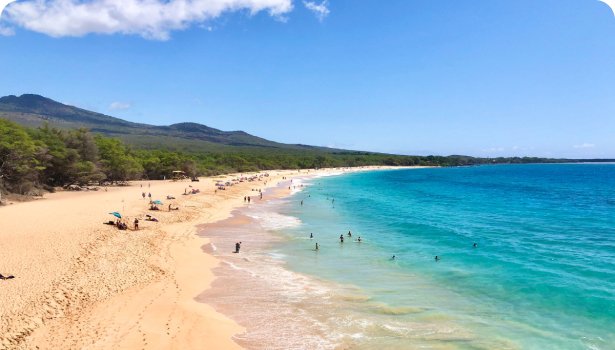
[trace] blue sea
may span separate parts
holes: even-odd
[[[225,263],[217,272],[220,279],[206,298],[248,328],[237,340],[242,346],[259,349],[615,349],[615,164],[540,164],[371,171],[316,178],[296,179],[290,185],[297,191],[292,197],[246,208],[208,234],[218,244],[232,245],[221,237],[243,238],[242,256],[218,252]],[[234,303],[245,301],[239,311]]]

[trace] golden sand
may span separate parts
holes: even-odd
[[[224,177],[202,178],[200,182],[145,181],[133,182],[127,187],[114,187],[94,192],[62,192],[46,195],[44,199],[0,207],[0,273],[16,275],[16,279],[0,281],[0,349],[234,349],[239,347],[231,338],[242,331],[241,327],[206,304],[195,301],[195,297],[210,286],[214,278],[211,270],[219,263],[213,256],[203,253],[201,247],[209,242],[195,234],[197,224],[216,222],[229,217],[234,209],[244,205],[243,196],[258,196],[253,188],[265,189],[276,186],[282,179],[308,175],[305,171],[269,171],[270,176],[260,181],[244,182],[215,193],[215,182]],[[114,219],[108,212],[119,211],[127,219],[130,229],[124,232],[102,222]],[[161,211],[149,211],[148,200],[142,198],[141,192],[152,192],[152,198],[165,202]],[[339,169],[311,171],[310,175],[340,173]],[[191,184],[202,192],[194,195],[182,195]],[[132,219],[140,217],[140,230],[132,231]],[[143,221],[146,214],[154,215],[160,222]],[[180,207],[178,211],[167,212],[169,202]],[[275,195],[286,195],[291,192],[280,190]],[[166,200],[167,195],[175,196],[176,200]],[[223,181],[238,177],[230,174]]]

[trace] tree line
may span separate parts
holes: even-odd
[[[488,159],[459,156],[440,157],[436,156],[403,156],[363,152],[335,152],[253,148],[249,147],[220,152],[183,152],[164,149],[134,149],[119,139],[94,134],[86,129],[63,130],[44,125],[37,128],[25,127],[0,118],[0,191],[23,194],[30,194],[34,190],[42,188],[49,190],[60,186],[110,183],[140,179],[158,179],[169,178],[174,170],[184,171],[188,176],[211,175],[235,172],[246,172],[273,169],[297,169],[378,165],[409,166],[415,165],[438,166],[453,166],[492,163],[524,163],[549,161],[536,158],[510,158]]]

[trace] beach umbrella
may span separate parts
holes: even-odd
[[[153,204],[162,205],[163,204],[160,200],[156,200],[152,202]]]
[[[120,213],[118,212],[113,212],[109,213],[109,214],[121,219],[122,217]]]

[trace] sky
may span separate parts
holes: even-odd
[[[581,158],[615,158],[615,15],[607,3],[596,0],[314,0],[25,0],[9,3],[0,20],[0,95],[40,94],[58,101],[136,122],[165,125],[181,122],[196,122],[224,130],[241,130],[275,141],[400,154],[496,156],[535,156]]]

